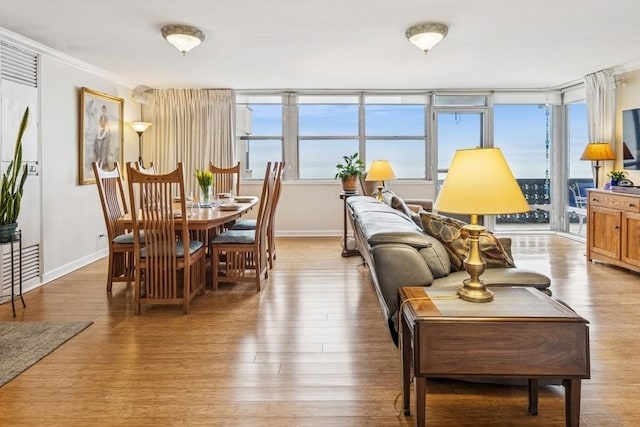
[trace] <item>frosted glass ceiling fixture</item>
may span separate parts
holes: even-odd
[[[448,32],[448,28],[446,25],[438,23],[423,23],[411,27],[406,30],[405,34],[408,40],[423,50],[426,55],[430,49],[431,49],[446,36]]]
[[[177,48],[184,55],[195,47],[201,44],[205,37],[204,33],[196,27],[185,25],[165,25],[161,30],[162,35],[166,40]]]

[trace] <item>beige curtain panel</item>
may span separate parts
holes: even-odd
[[[178,162],[182,162],[184,167],[186,191],[195,191],[197,188],[194,175],[196,168],[208,169],[210,161],[225,168],[235,164],[235,92],[229,89],[164,89],[162,90],[153,90],[148,103],[142,107],[143,120],[153,124],[149,130],[145,133],[144,158],[154,162],[156,169],[161,172],[173,170]]]

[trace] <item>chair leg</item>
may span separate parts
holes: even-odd
[[[191,280],[191,268],[185,265],[183,271],[183,314],[186,315],[189,313],[189,306],[191,295],[191,288],[190,284]]]
[[[110,293],[112,292],[112,288],[114,269],[114,265],[115,261],[114,256],[115,254],[110,249],[108,257],[108,263],[107,284],[107,292]]]
[[[211,258],[212,279],[213,287],[213,291],[216,292],[218,291],[218,283],[219,265],[219,261],[220,263],[219,257],[220,253],[217,249],[213,248]]]

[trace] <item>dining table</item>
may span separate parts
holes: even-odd
[[[201,207],[196,203],[192,206],[186,208],[187,216],[187,224],[189,231],[208,231],[215,230],[234,221],[251,210],[258,202],[260,198],[253,196],[244,196],[236,198],[233,202],[223,199],[209,207]],[[119,218],[119,221],[125,229],[132,230],[133,222],[130,212]],[[175,213],[180,215],[180,202],[175,202]]]

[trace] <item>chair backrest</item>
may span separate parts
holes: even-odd
[[[281,194],[281,189],[285,164],[285,162],[275,162],[273,169],[275,173],[274,180],[274,185],[273,192],[270,209],[269,218],[270,223],[274,220],[276,208]]]
[[[240,187],[240,163],[238,162],[235,166],[228,168],[223,168],[215,166],[212,162],[210,165],[210,171],[213,173],[215,181],[215,191],[218,193],[229,193],[233,191],[235,195],[239,195]]]
[[[266,238],[266,231],[270,216],[273,199],[275,182],[276,182],[277,168],[271,166],[272,162],[267,162],[260,199],[260,203],[256,221],[256,240],[259,241],[264,242]]]
[[[97,162],[93,162],[92,164],[105,221],[107,231],[107,235],[110,242],[117,236],[125,233],[126,230],[120,225],[119,218],[128,212],[125,195],[123,180],[117,161],[113,170],[109,171],[104,170],[99,167]]]
[[[139,171],[146,174],[152,174],[152,175],[157,173],[153,162],[149,162],[146,168],[138,163],[139,162],[134,162],[135,168]]]
[[[578,183],[569,186],[570,194],[569,206],[572,206],[580,208],[586,208],[587,202],[587,196],[581,195],[581,188]]]
[[[176,298],[178,294],[178,283],[176,269],[179,257],[184,259],[184,264],[189,265],[189,238],[185,197],[176,197],[177,205],[174,205],[174,197],[184,195],[184,180],[182,164],[179,162],[177,169],[169,173],[150,175],[137,170],[129,164],[128,169],[129,196],[132,209],[133,226],[136,260],[140,266],[138,257],[143,257],[146,265],[146,278],[147,288],[154,298]],[[176,236],[180,236],[184,249],[184,254],[178,252]],[[135,196],[141,192],[147,196],[139,203]],[[140,239],[140,233],[144,233],[144,239]]]

